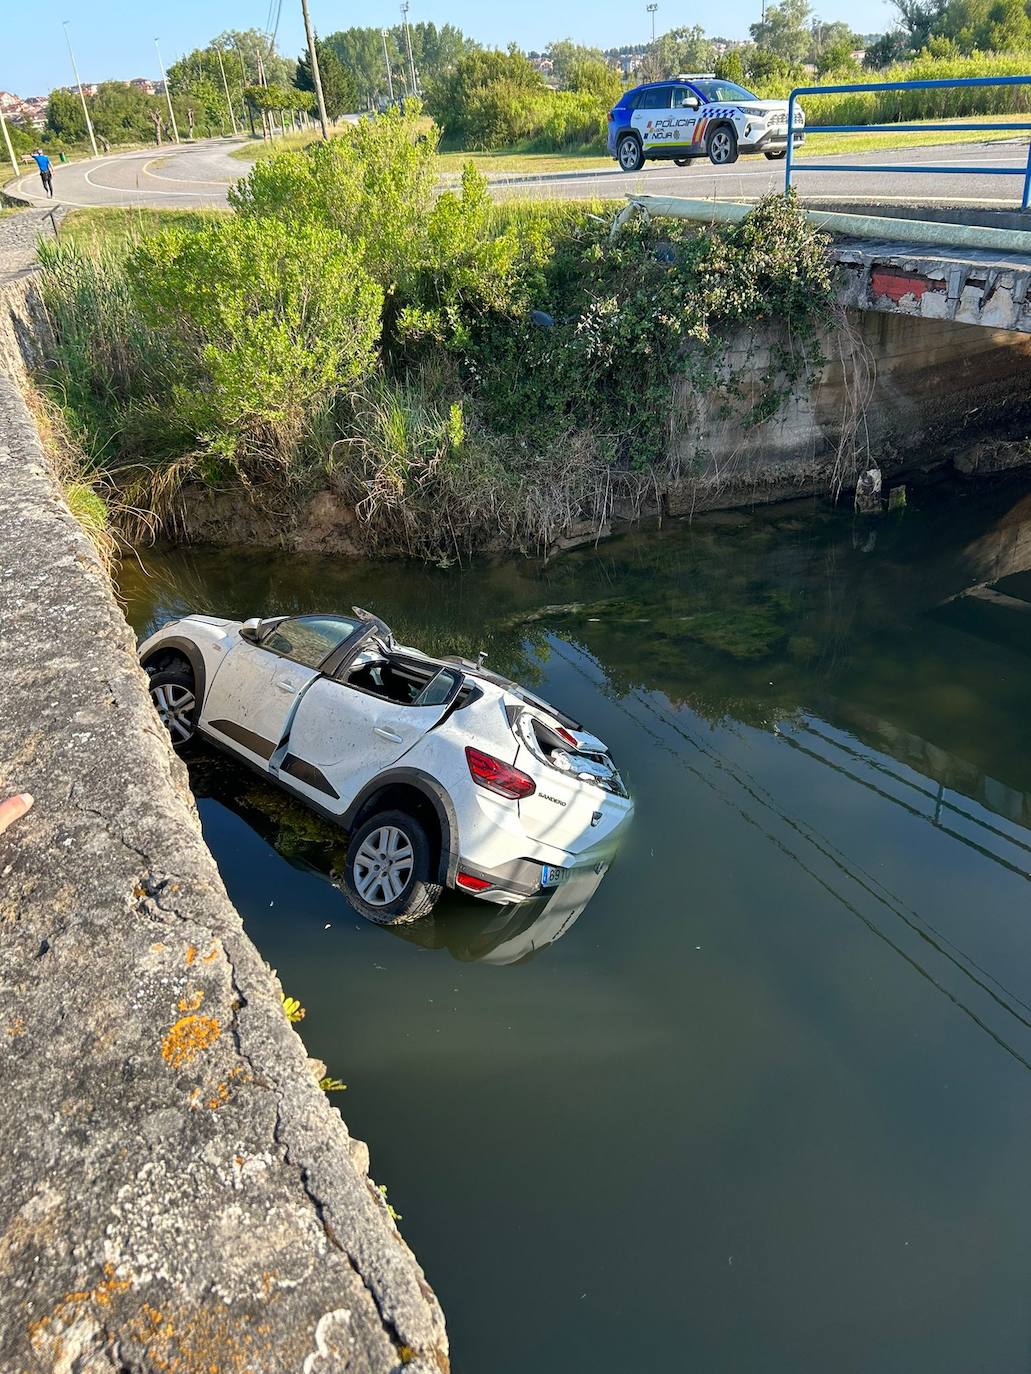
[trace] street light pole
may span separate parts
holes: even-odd
[[[408,17],[410,6],[409,0],[403,0],[401,6],[406,42],[412,93],[418,96],[418,90],[416,78]]]
[[[16,177],[18,176],[20,171],[13,148],[5,117],[4,116],[2,106],[0,106],[0,128],[2,128],[4,140],[9,158]]]
[[[381,32],[386,69],[388,88],[388,100],[390,105],[393,106],[394,100],[392,78],[392,73],[387,43],[387,30],[382,28]]]
[[[655,30],[656,21],[655,18],[656,12],[658,8],[658,3],[648,3],[646,7],[651,16],[652,32],[652,43],[654,44],[656,35]]]
[[[217,50],[220,68],[234,137],[238,135],[238,130],[229,89],[221,50]]]
[[[308,47],[310,70],[317,98],[322,135],[325,141],[329,139],[328,122],[315,42],[307,0],[301,0],[302,10]]]
[[[175,118],[167,76],[161,56],[158,37],[155,37],[154,41],[162,77],[174,139],[176,143],[180,144],[180,139]]]
[[[92,147],[94,156],[99,156],[92,123],[89,114],[70,39],[69,28],[70,21],[65,20],[63,24],[74,76],[80,97],[87,129]]]

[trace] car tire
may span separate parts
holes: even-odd
[[[167,728],[175,752],[186,752],[194,742],[196,735],[197,704],[193,674],[185,669],[158,671],[149,679],[149,693],[162,724]]]
[[[689,158],[674,158],[673,161],[675,166],[682,167],[689,166],[693,159]]]
[[[641,170],[645,160],[642,146],[638,138],[633,134],[622,136],[617,145],[617,160],[622,171],[629,173],[634,173]]]
[[[709,130],[706,139],[706,151],[712,165],[721,166],[734,164],[738,157],[738,146],[736,133],[730,124],[720,124]]]
[[[436,863],[430,842],[421,823],[405,811],[389,810],[374,814],[358,827],[350,838],[343,873],[343,888],[350,903],[359,914],[376,924],[394,926],[413,922],[430,913],[443,891],[443,886],[435,879]]]
[[[786,150],[781,150],[779,151],[766,151],[763,155],[769,160],[783,160],[786,156]]]

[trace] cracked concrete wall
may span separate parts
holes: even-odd
[[[0,374],[0,794],[30,790],[36,807],[0,840],[0,1370],[76,1373],[363,1374],[402,1368],[438,1374],[449,1367],[441,1308],[366,1173],[369,1155],[319,1089],[300,1039],[282,1014],[279,985],[246,935],[203,841],[186,776],[151,708],[131,635],[89,545],[60,499],[17,385]]]

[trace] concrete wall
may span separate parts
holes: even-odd
[[[1031,338],[1023,334],[945,320],[849,310],[821,342],[827,362],[812,385],[799,384],[774,418],[758,426],[748,425],[746,416],[761,394],[761,376],[771,365],[779,334],[742,332],[726,358],[727,373],[740,379],[740,395],[717,393],[698,397],[686,381],[674,401],[679,421],[673,449],[682,475],[664,494],[665,509],[672,514],[751,501],[768,501],[812,491],[828,491],[841,480],[846,491],[858,471],[874,462],[890,474],[947,464],[981,436],[1022,441],[1031,426]]]
[[[440,1374],[449,1367],[441,1309],[366,1172],[369,1155],[316,1084],[317,1069],[281,1010],[279,985],[247,937],[203,841],[186,774],[151,709],[133,640],[89,545],[58,496],[18,388],[0,373],[0,796],[29,790],[36,807],[0,837],[0,1367],[19,1374],[173,1371],[177,1374],[331,1374],[407,1369]]]

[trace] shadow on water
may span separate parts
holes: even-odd
[[[1031,1223],[1025,1143],[1031,1134],[1031,716],[1031,495],[1007,486],[926,493],[900,517],[858,521],[810,502],[640,532],[545,563],[510,561],[446,570],[239,551],[156,550],[121,576],[131,621],[139,632],[190,609],[237,616],[367,605],[418,647],[474,655],[534,686],[608,741],[637,801],[637,818],[618,862],[598,885],[508,912],[449,897],[429,921],[391,932],[357,921],[336,885],[344,839],[249,772],[203,754],[190,765],[206,834],[249,931],[308,1012],[304,1039],[350,1085],[345,1110],[405,1213],[404,1228],[445,1305],[458,1369],[506,1374],[701,1368],[709,1374],[897,1373],[1024,1369],[1031,1340],[1026,1239]]]

